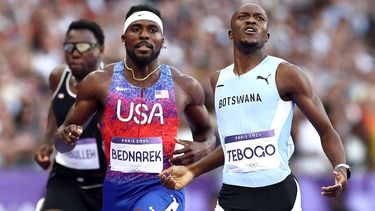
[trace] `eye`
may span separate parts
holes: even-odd
[[[136,25],[135,25],[131,27],[131,31],[134,32],[138,32],[140,29],[140,27]]]
[[[155,26],[153,26],[149,28],[149,33],[156,33],[160,30]]]
[[[246,19],[246,15],[240,15],[238,18],[241,20],[245,20]]]
[[[257,19],[261,21],[265,21],[265,18],[261,16],[258,16]]]

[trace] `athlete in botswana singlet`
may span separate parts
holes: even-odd
[[[253,3],[245,3],[233,13],[228,34],[233,43],[233,64],[211,75],[211,84],[215,99],[215,109],[221,146],[200,161],[188,166],[174,166],[161,173],[161,182],[168,187],[178,189],[185,187],[196,177],[211,170],[223,165],[223,184],[218,199],[216,210],[277,211],[302,211],[301,199],[297,182],[291,172],[289,161],[294,149],[291,137],[291,128],[294,106],[298,106],[316,129],[321,139],[321,144],[334,169],[333,174],[332,184],[321,188],[320,194],[326,196],[338,196],[347,188],[350,175],[350,167],[346,164],[345,151],[341,140],[331,123],[318,96],[314,92],[309,80],[299,67],[284,60],[266,54],[264,47],[270,38],[268,16],[262,7]]]

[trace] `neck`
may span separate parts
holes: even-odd
[[[153,77],[153,75],[158,75],[156,74],[159,69],[160,64],[159,66],[157,59],[152,62],[148,64],[144,65],[135,65],[134,61],[130,63],[133,65],[129,66],[128,60],[124,59],[124,64],[125,74],[129,80],[129,78],[130,78],[138,83],[142,83],[148,79]]]
[[[152,61],[149,63],[142,63],[131,60],[129,57],[125,57],[127,58],[123,61],[126,63],[126,67],[128,70],[132,70],[134,71],[134,75],[138,78],[144,77],[154,70],[159,66],[159,61],[156,59]]]
[[[241,75],[249,71],[259,64],[267,55],[263,52],[264,51],[258,50],[248,54],[245,54],[238,50],[234,49],[234,70],[235,74],[240,75]]]

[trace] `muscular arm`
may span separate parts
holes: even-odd
[[[208,111],[204,104],[205,98],[204,91],[201,85],[195,80],[191,80],[190,86],[188,89],[189,93],[190,103],[186,107],[184,112],[187,119],[192,130],[194,141],[200,142],[204,142],[213,149],[215,143],[215,139],[212,126],[210,122],[209,112]]]
[[[281,64],[278,71],[277,80],[280,96],[284,99],[292,99],[295,103],[309,120],[315,128],[320,136],[323,149],[324,149],[325,153],[331,162],[332,166],[336,166],[337,164],[346,162],[344,148],[341,140],[337,133],[334,129],[320,100],[313,90],[309,81],[305,75],[296,66],[289,64]]]
[[[199,175],[203,174],[223,165],[224,163],[224,157],[223,150],[221,146],[220,146],[215,149],[215,150],[199,161],[189,166],[188,166],[191,172],[193,173],[194,177],[198,177]],[[215,93],[216,83],[220,72],[216,72],[211,76],[211,80],[210,80],[213,93]]]
[[[53,98],[51,98],[50,104],[48,112],[47,124],[47,128],[44,139],[46,144],[53,144],[53,141],[57,128],[56,118],[54,114],[53,109],[52,102]],[[63,73],[65,69],[65,66],[60,66],[52,70],[52,71],[49,77],[49,87],[52,94],[54,94],[54,93],[58,87],[59,84]]]
[[[53,142],[57,128],[56,119],[53,111],[52,104],[52,97],[51,100],[48,112],[47,121],[47,126],[42,144],[36,152],[35,155],[35,161],[44,169],[48,169],[52,162],[50,157],[52,153],[54,148],[53,146]],[[57,88],[62,76],[63,71],[64,73],[65,66],[60,66],[53,69],[49,77],[49,84],[51,93],[54,93]]]
[[[69,112],[63,124],[65,126],[71,124],[83,125],[96,110],[98,106],[99,101],[96,94],[97,92],[97,87],[93,86],[94,82],[95,83],[92,79],[91,81],[88,75],[87,77],[89,78],[86,78],[78,85],[77,90],[76,100]]]
[[[177,165],[188,165],[198,160],[206,155],[214,149],[216,141],[216,139],[212,125],[210,121],[210,115],[204,104],[205,99],[204,90],[198,81],[191,77],[180,73],[176,70],[174,78],[177,90],[175,95],[179,95],[178,104],[178,109],[182,110],[189,124],[192,134],[194,142],[182,140],[175,140],[180,144],[184,145],[184,148],[174,151],[174,154],[184,154],[182,155],[171,159],[172,164]]]
[[[333,127],[323,106],[321,101],[313,90],[311,85],[308,79],[296,65],[282,63],[279,67],[277,74],[277,84],[280,95],[283,100],[293,100],[315,128],[321,139],[321,143],[324,151],[334,168],[338,163],[346,163],[344,147],[339,136]],[[328,189],[323,188],[323,195],[335,196],[337,192],[342,190],[337,183],[341,183],[345,188],[347,185],[347,178],[346,171],[341,171],[338,172],[334,171],[336,185],[328,187]],[[328,190],[329,193],[325,192]]]
[[[53,140],[57,129],[56,119],[54,114],[53,112],[52,103],[51,103],[49,108],[47,122],[47,126],[45,135],[44,139],[44,143],[47,144],[53,144]]]
[[[96,111],[101,109],[103,105],[104,101],[106,97],[106,93],[111,73],[107,71],[100,71],[100,70],[91,73],[82,80],[79,84],[77,88],[77,93],[75,102],[71,108],[63,124],[59,127],[58,132],[59,136],[63,139],[66,144],[71,145],[78,139],[82,132],[83,126]]]
[[[219,146],[212,152],[200,160],[194,163],[187,166],[173,166],[165,170],[160,174],[161,182],[166,187],[174,189],[180,189],[187,186],[194,178],[199,176],[214,169],[223,165],[224,163],[224,157],[223,150],[221,146]],[[218,72],[211,77],[211,84],[214,92],[215,90],[216,83],[218,76]]]

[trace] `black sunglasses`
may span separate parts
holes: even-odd
[[[78,42],[74,43],[64,42],[63,44],[63,48],[65,52],[72,53],[76,50],[81,54],[82,54],[88,51],[93,49],[99,45],[96,43],[82,42]]]

